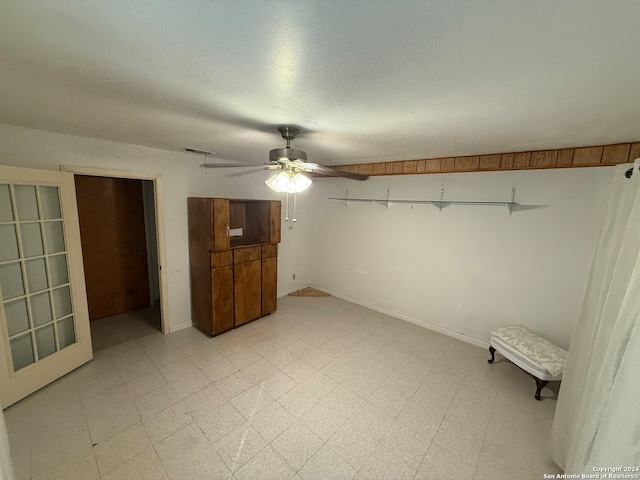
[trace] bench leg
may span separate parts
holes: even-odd
[[[496,349],[492,346],[490,346],[489,349],[491,355],[491,359],[488,360],[488,363],[491,364],[493,363],[495,358],[494,359],[494,355],[496,351]]]
[[[544,381],[539,379],[536,377],[534,377],[536,382],[537,388],[535,395],[535,399],[537,400],[541,400],[540,392],[542,388],[544,388],[548,383],[548,381]]]

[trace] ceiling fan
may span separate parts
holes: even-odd
[[[286,147],[269,150],[269,161],[263,169],[268,170],[280,170],[265,181],[266,185],[274,191],[287,194],[285,222],[289,220],[289,193],[294,193],[293,217],[292,221],[296,222],[295,214],[296,208],[297,193],[301,192],[311,185],[310,177],[339,177],[362,181],[369,179],[367,175],[338,170],[315,163],[307,162],[307,155],[304,151],[291,148],[291,141],[301,132],[298,128],[291,126],[278,127],[281,136],[286,140]],[[246,167],[252,165],[206,164],[206,154],[204,163],[200,167],[209,168],[234,167]],[[194,148],[186,150],[194,152]]]
[[[291,148],[291,142],[300,132],[298,128],[290,126],[285,126],[277,128],[286,142],[286,147],[269,150],[269,161],[264,168],[265,170],[272,169],[278,169],[282,171],[297,173],[304,172],[308,174],[312,177],[340,177],[363,181],[369,178],[367,175],[337,170],[333,168],[314,163],[307,162],[307,155],[304,151]],[[187,147],[186,151],[205,154],[205,162],[200,167],[207,168],[250,167],[255,165],[224,164],[210,163],[206,163],[206,155],[211,153]]]
[[[337,170],[315,163],[307,162],[307,155],[304,151],[291,148],[290,143],[299,134],[299,129],[295,127],[287,126],[277,128],[286,142],[286,147],[269,150],[269,168],[279,168],[284,171],[305,172],[309,173],[315,177],[342,177],[361,181],[370,178],[366,175]]]

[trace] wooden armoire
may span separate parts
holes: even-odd
[[[192,320],[202,330],[213,336],[224,332],[275,311],[277,307],[277,253],[281,235],[281,201],[216,198],[190,198],[188,200],[188,219]]]

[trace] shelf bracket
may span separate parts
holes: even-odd
[[[389,209],[390,201],[390,190],[388,187],[387,192],[386,200],[372,200],[372,202],[377,203],[383,206],[387,209]]]
[[[444,201],[444,187],[441,187],[440,192],[440,197],[439,201],[434,201],[430,202],[432,205],[436,207],[440,212],[441,210],[449,205],[449,203]]]
[[[513,207],[515,203],[515,201],[516,187],[512,187],[512,189],[510,201],[508,204],[509,215],[512,215],[513,211]]]

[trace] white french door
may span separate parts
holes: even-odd
[[[0,166],[0,405],[5,408],[92,359],[92,351],[73,173]]]

